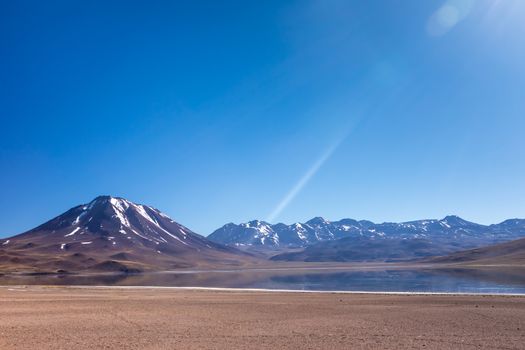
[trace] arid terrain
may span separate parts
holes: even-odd
[[[220,349],[433,349],[522,349],[525,342],[525,298],[512,296],[416,295],[257,292],[135,288],[108,288],[36,287],[0,287],[0,349],[7,349]]]

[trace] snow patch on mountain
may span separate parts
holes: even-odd
[[[64,237],[68,237],[73,235],[81,229],[81,227],[76,227],[73,231],[65,235],[64,236]]]

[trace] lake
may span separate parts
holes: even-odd
[[[356,291],[379,292],[415,292],[458,293],[486,293],[493,294],[514,293],[525,294],[525,269],[505,270],[490,269],[486,270],[466,269],[417,269],[411,270],[389,269],[352,270],[308,269],[253,269],[251,270],[204,271],[179,271],[156,273],[88,275],[40,275],[36,276],[6,275],[0,276],[0,284],[7,285],[96,285],[119,286],[166,286],[189,287],[250,288],[319,291]]]

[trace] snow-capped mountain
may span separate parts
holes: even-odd
[[[231,223],[225,225],[220,229],[222,230],[224,239],[224,244],[233,245],[243,245],[247,237],[248,237],[262,245],[279,246],[280,244],[278,235],[271,225],[262,221],[254,220],[247,223],[243,223],[238,225]],[[211,234],[208,239],[214,240]]]
[[[321,242],[336,240],[344,238],[355,238],[376,240],[397,239],[424,239],[434,241],[446,242],[461,247],[471,247],[501,242],[519,238],[525,236],[525,220],[521,219],[508,220],[501,223],[487,226],[467,221],[457,216],[448,216],[440,220],[433,219],[396,223],[384,223],[378,224],[364,220],[343,219],[338,221],[329,221],[319,217],[314,218],[304,223],[296,223],[289,225],[280,223],[274,225],[260,221],[252,221],[248,223],[238,225],[231,223],[220,228],[208,236],[209,240],[233,246],[244,247],[289,248],[306,247]]]
[[[38,227],[16,236],[0,241],[0,253],[16,258],[24,256],[37,260],[35,264],[47,263],[65,270],[87,268],[103,264],[127,264],[138,269],[149,268],[154,269],[159,267],[170,268],[198,265],[207,262],[214,263],[233,262],[244,256],[237,250],[213,242],[193,232],[186,227],[176,222],[160,211],[150,206],[137,204],[122,198],[107,196],[100,196],[86,204],[77,206]]]

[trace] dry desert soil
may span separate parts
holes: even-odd
[[[140,288],[12,287],[0,287],[0,349],[430,349],[525,349],[525,297],[509,296],[420,295],[403,295],[224,291]]]

